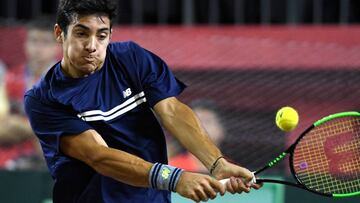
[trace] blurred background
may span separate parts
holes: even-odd
[[[168,64],[178,78],[189,86],[179,98],[194,109],[211,137],[229,159],[254,171],[283,152],[310,124],[324,116],[341,111],[360,111],[360,1],[352,0],[118,0],[118,15],[114,21],[113,41],[123,41],[132,40],[163,58]],[[1,0],[0,5],[0,170],[0,202],[9,203],[41,203],[50,202],[52,181],[48,174],[36,139],[32,133],[23,111],[23,93],[34,84],[49,67],[61,58],[61,50],[52,38],[52,27],[54,22],[58,0]],[[339,201],[321,197],[292,188],[270,186],[253,194],[262,194],[263,199],[258,199],[262,195],[238,197],[234,200],[248,202],[325,202],[360,202],[359,197]],[[188,170],[204,172],[204,168],[169,135],[167,137],[170,163]],[[284,106],[291,106],[297,109],[300,115],[299,127],[290,133],[281,132],[275,125],[275,115],[277,110]],[[265,174],[285,179],[291,178],[285,162]],[[176,196],[174,202],[185,202]]]

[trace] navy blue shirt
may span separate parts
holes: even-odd
[[[55,64],[42,79],[41,81],[25,94],[25,109],[33,129],[39,139],[51,174],[55,181],[53,199],[55,203],[71,203],[75,202],[86,203],[109,203],[130,202],[153,203],[170,202],[170,192],[131,186],[101,175],[82,162],[65,155],[59,149],[59,137],[79,134],[90,129],[96,130],[110,147],[122,150],[140,157],[150,162],[167,163],[166,144],[162,129],[151,109],[156,103],[166,98],[180,94],[185,87],[183,83],[177,80],[162,60],[152,53],[131,42],[113,43],[109,45],[103,67],[98,71],[86,77],[80,78],[69,78],[62,72],[60,63]]]

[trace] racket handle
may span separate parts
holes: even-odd
[[[225,182],[227,182],[231,179],[228,178],[224,179],[218,181],[224,185],[227,183]]]
[[[230,178],[227,178],[225,179],[220,180],[218,181],[224,185],[229,181],[230,181]],[[253,172],[253,177],[251,181],[250,180],[251,185],[256,184],[256,178]]]

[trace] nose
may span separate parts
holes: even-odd
[[[90,37],[85,47],[86,51],[89,51],[87,52],[92,53],[96,51],[96,38],[94,37]]]

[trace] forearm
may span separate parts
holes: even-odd
[[[95,150],[98,153],[94,153],[92,158],[87,161],[89,165],[102,175],[107,176],[130,185],[141,187],[149,187],[149,182],[148,178],[150,169],[152,164],[140,158],[128,153],[116,149],[110,148],[103,146],[99,146],[99,149]]]
[[[133,186],[145,187],[149,186],[148,179],[150,169],[152,164],[134,155],[120,150],[108,147],[107,143],[103,139],[95,130],[87,130],[78,135],[64,136],[60,137],[60,150],[65,154],[81,161],[85,163],[101,174]]]
[[[165,105],[160,108],[164,109],[156,111],[160,118],[162,123],[167,130],[174,136],[175,136],[184,147],[193,154],[209,169],[214,162],[221,154],[221,153],[217,146],[211,141],[206,132],[202,127],[200,122],[192,110],[187,106],[182,103],[177,101],[175,105]]]

